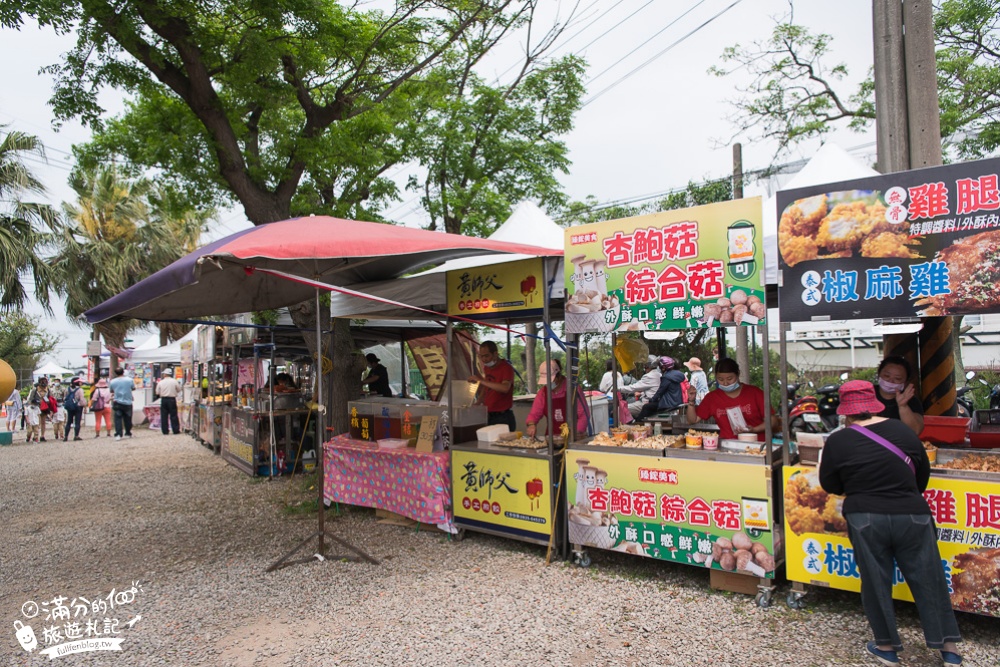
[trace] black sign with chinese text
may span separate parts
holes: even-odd
[[[1000,291],[993,286],[1000,282],[1000,159],[991,159],[779,192],[777,196],[779,265],[779,308],[781,321],[957,315],[1000,311]]]

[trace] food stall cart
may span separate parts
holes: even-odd
[[[498,535],[542,545],[551,544],[561,512],[557,500],[561,483],[561,438],[558,442],[552,437],[533,441],[523,437],[481,441],[474,429],[454,430],[451,445],[451,482],[454,501],[454,523],[459,529]],[[502,324],[508,327],[514,323],[541,320],[547,325],[552,321],[553,302],[563,295],[561,280],[561,258],[532,258],[522,260],[463,268],[448,272],[448,313],[472,320]],[[449,405],[454,406],[456,393],[453,389],[463,379],[455,376],[455,382],[449,384]],[[545,359],[551,359],[550,336],[545,336]],[[486,424],[485,406],[482,410],[482,427]],[[546,424],[552,424],[551,404]],[[452,337],[452,324],[449,320],[449,345]]]
[[[571,444],[566,456],[568,536],[580,565],[590,564],[584,547],[601,548],[711,569],[712,587],[755,593],[761,607],[770,604],[775,573],[783,558],[780,520],[775,499],[775,484],[780,478],[780,448],[755,442],[720,441],[713,424],[688,426],[677,421],[678,431],[665,430],[663,436],[652,436],[646,427],[626,427]],[[761,201],[755,198],[574,227],[566,229],[566,332],[663,331],[710,327],[765,325]],[[766,334],[763,353],[765,381],[769,372]],[[772,442],[769,422],[764,442]]]
[[[217,454],[221,452],[221,428],[222,422],[221,407],[231,400],[230,382],[226,380],[229,361],[225,356],[224,327],[210,324],[198,325],[195,351],[196,379],[195,402],[193,415],[193,433],[197,440]]]
[[[997,182],[1000,160],[983,160],[778,192],[779,306],[782,323],[878,317],[907,319],[998,312],[996,259],[1000,249],[1000,221],[995,213],[1000,204]],[[967,438],[964,419],[928,417],[921,437],[933,458],[930,481],[924,495],[934,515],[940,549],[954,609],[1000,617],[1000,452],[994,428],[992,411],[978,411]],[[786,451],[783,490],[788,580],[794,582],[788,605],[801,608],[808,584],[859,592],[860,580],[841,509],[843,498],[827,495],[819,485],[814,456],[808,464],[805,447],[800,447],[800,459],[795,466]],[[897,569],[894,598],[912,600],[908,587]],[[959,423],[956,430],[939,424]],[[785,330],[780,339],[784,358]]]
[[[232,401],[216,409],[221,411],[221,454],[228,463],[248,474],[275,477],[301,470],[307,460],[315,461],[316,425],[306,404],[312,397],[311,388],[312,366],[305,343],[297,329],[254,325],[246,321],[244,326],[227,326],[228,357],[232,360]],[[287,387],[275,381],[279,365],[295,382]],[[250,320],[248,315],[231,318],[235,320]]]

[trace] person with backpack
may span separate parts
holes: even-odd
[[[684,392],[682,386],[686,381],[684,374],[676,369],[676,362],[672,357],[663,356],[658,359],[658,365],[661,374],[659,387],[654,394],[642,408],[636,418],[637,422],[641,423],[648,417],[659,412],[673,410],[685,404]]]
[[[72,379],[69,389],[66,393],[63,404],[66,412],[65,428],[63,440],[68,442],[68,436],[72,426],[74,430],[74,440],[78,441],[83,439],[79,435],[82,423],[83,411],[85,403],[85,398],[82,386],[82,381],[78,376]]]
[[[95,418],[95,438],[100,437],[102,418],[105,425],[107,438],[112,436],[112,395],[106,379],[100,378],[96,384],[91,394],[89,407]]]

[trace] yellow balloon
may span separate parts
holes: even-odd
[[[16,387],[17,382],[15,372],[7,362],[0,360],[0,401],[6,401],[7,397],[11,394]]]

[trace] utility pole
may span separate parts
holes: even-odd
[[[932,0],[873,0],[874,77],[875,81],[878,170],[884,173],[941,165],[942,159],[933,27]],[[952,414],[955,409],[954,351],[958,349],[953,320],[949,317],[922,318],[923,328],[918,334],[897,334],[884,337],[885,354],[904,356],[920,371],[919,390],[926,414]]]
[[[748,328],[738,324],[735,329],[736,335],[736,359],[740,369],[740,382],[745,383],[750,383],[750,365],[748,339]],[[743,199],[743,174],[742,147],[740,143],[734,143],[733,148],[733,174],[732,178],[733,200]],[[720,350],[720,358],[724,351]]]

